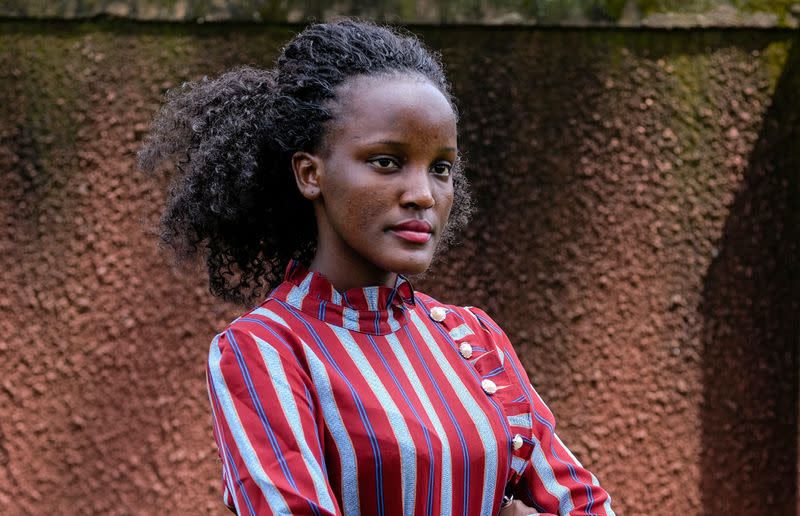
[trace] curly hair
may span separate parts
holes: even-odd
[[[412,34],[362,21],[346,19],[335,22],[311,25],[287,43],[271,70],[237,67],[212,80],[204,78],[169,91],[137,156],[140,169],[153,175],[163,161],[172,164],[174,173],[160,227],[160,242],[173,250],[179,262],[204,256],[208,272],[210,293],[228,301],[246,304],[262,296],[282,279],[283,268],[291,258],[309,263],[316,250],[316,222],[311,203],[300,195],[291,168],[291,156],[297,151],[316,152],[323,143],[327,122],[334,117],[331,106],[342,83],[356,76],[370,75],[413,74],[429,80],[446,98],[458,116],[439,54],[429,50]],[[468,184],[459,159],[453,171],[454,203],[442,240],[445,246],[470,217],[471,205]]]

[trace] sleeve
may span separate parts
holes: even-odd
[[[278,333],[252,332],[233,326],[214,338],[211,344],[206,372],[207,386],[212,412],[213,432],[222,464],[223,502],[233,513],[252,515],[277,514],[310,515],[337,515],[341,514],[327,476],[320,437],[320,428],[310,393],[313,389],[311,381],[290,346]]]
[[[484,311],[473,307],[469,308],[484,328],[494,335],[495,341],[506,356],[506,367],[512,368],[512,375],[517,378],[531,403],[533,451],[527,465],[513,492],[513,497],[534,508],[542,515],[586,515],[611,516],[615,514],[611,507],[611,496],[600,486],[597,478],[582,465],[556,434],[556,424],[553,414],[533,387],[506,334]]]
[[[533,413],[533,439],[535,444],[529,465],[525,470],[516,490],[516,497],[528,505],[542,509],[547,512],[560,515],[596,515],[613,516],[614,512],[611,507],[611,496],[601,487],[596,477],[584,467],[560,439],[555,430],[555,421],[553,415],[530,383],[527,384],[532,395]]]

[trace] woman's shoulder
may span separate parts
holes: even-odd
[[[282,304],[271,297],[234,319],[221,329],[214,337],[215,342],[221,339],[226,342],[237,339],[255,342],[267,342],[273,345],[278,344],[282,347],[293,347],[295,343],[295,332],[290,322],[290,315]]]

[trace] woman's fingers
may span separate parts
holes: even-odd
[[[501,509],[499,516],[539,516],[539,513],[534,509],[526,505],[518,500],[514,500],[507,506]]]

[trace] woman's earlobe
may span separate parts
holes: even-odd
[[[319,179],[321,166],[321,162],[317,156],[303,151],[297,151],[292,157],[292,168],[299,191],[306,198],[310,200],[314,200],[318,198],[320,194],[320,183]]]

